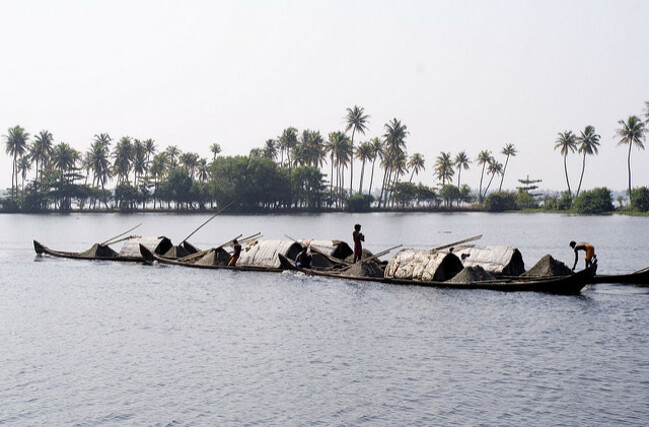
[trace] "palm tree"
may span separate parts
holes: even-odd
[[[278,139],[278,143],[280,148],[281,158],[280,164],[284,164],[284,152],[286,152],[288,166],[290,167],[291,162],[290,159],[290,153],[293,148],[297,145],[298,141],[297,129],[293,127],[289,127],[284,129],[281,136]]]
[[[579,146],[578,151],[583,154],[582,169],[578,188],[576,194],[577,197],[579,195],[583,177],[585,168],[586,155],[594,155],[598,153],[598,149],[600,136],[595,133],[595,128],[589,124],[581,133],[577,140]]]
[[[220,152],[221,154],[221,146],[217,143],[213,143],[210,147],[210,149],[213,155],[213,161],[214,161],[216,157]]]
[[[22,179],[21,184],[21,191],[24,191],[24,180],[25,182],[27,172],[31,169],[31,163],[30,159],[28,155],[23,155],[18,159],[17,166],[17,172],[19,172]]]
[[[154,181],[153,204],[154,210],[156,206],[156,195],[158,184],[160,180],[164,175],[167,170],[167,158],[164,152],[159,154],[155,155],[153,159],[151,164],[150,171],[152,177]]]
[[[209,178],[209,168],[207,163],[207,159],[203,158],[202,158],[198,161],[197,168],[197,175],[198,179],[202,182],[207,182]]]
[[[8,129],[8,135],[5,135],[6,153],[13,157],[12,168],[12,193],[15,197],[17,193],[17,184],[18,180],[17,169],[17,158],[25,153],[30,135],[21,127],[17,125],[17,126]]]
[[[61,179],[69,183],[72,181],[73,177],[69,172],[75,171],[77,162],[81,159],[81,154],[76,150],[64,142],[61,142],[53,148],[52,159],[52,164],[60,173]]]
[[[88,153],[90,166],[93,173],[93,185],[96,184],[101,186],[103,196],[105,190],[105,185],[112,176],[111,167],[109,157],[109,149],[107,144],[100,140],[96,139],[94,140]],[[105,207],[108,208],[107,199],[104,196],[103,200]]]
[[[145,171],[146,173],[145,178],[148,182],[148,177],[149,171],[151,164],[151,158],[156,155],[157,148],[153,139],[149,138],[143,142],[145,149],[146,155],[146,159]]]
[[[384,125],[386,132],[384,135],[385,141],[385,148],[383,152],[383,159],[382,164],[384,167],[384,177],[381,192],[379,199],[379,208],[381,205],[383,196],[392,179],[392,174],[399,158],[403,157],[405,150],[405,139],[409,133],[405,124],[395,118]],[[387,193],[385,198],[387,201]]]
[[[307,129],[303,131],[298,140],[299,144],[294,147],[294,163],[296,164],[300,163],[304,165],[319,167],[322,165],[326,157],[326,152],[325,143],[319,131],[312,131]],[[296,156],[299,156],[301,161],[297,162]]]
[[[499,162],[494,159],[492,159],[492,160],[489,164],[487,171],[491,176],[491,177],[486,188],[483,196],[487,196],[486,195],[491,184],[493,180],[496,175],[502,175],[504,172],[503,165]]]
[[[364,178],[364,173],[366,162],[372,158],[372,152],[373,150],[371,142],[362,142],[358,147],[355,152],[356,158],[360,160],[362,164],[360,175],[360,180],[358,193],[362,194],[363,192],[362,190]]]
[[[371,194],[373,182],[373,178],[376,159],[381,157],[384,147],[384,143],[377,136],[370,141],[370,143],[372,150],[371,158],[372,162],[372,166],[370,183],[368,191],[368,194]]]
[[[425,170],[425,161],[423,155],[419,153],[415,153],[409,157],[407,167],[412,171],[409,182],[412,182],[414,175],[418,175],[420,171]]]
[[[457,168],[458,172],[458,188],[461,188],[461,173],[462,169],[468,170],[471,167],[469,166],[471,162],[465,151],[461,151],[456,155],[455,159],[454,164]]]
[[[344,170],[349,163],[352,155],[353,155],[351,141],[344,133],[337,131],[329,134],[329,138],[328,147],[331,154],[332,165],[336,167],[336,188],[341,191],[344,187]]]
[[[165,154],[167,161],[167,165],[170,169],[174,169],[177,165],[177,161],[176,159],[181,153],[177,146],[173,145],[172,146],[168,146],[166,150],[165,149]]]
[[[638,116],[630,116],[625,123],[624,120],[619,120],[618,123],[621,127],[615,133],[621,138],[617,145],[621,145],[628,144],[629,148],[628,153],[628,190],[629,198],[631,198],[632,185],[631,184],[631,148],[635,145],[640,149],[644,150],[643,140],[645,137],[646,129],[645,124]],[[647,114],[649,117],[649,102],[647,105],[648,110]]]
[[[132,168],[134,172],[134,185],[137,186],[138,180],[138,176],[140,177],[146,173],[147,169],[147,151],[146,147],[144,143],[138,139],[135,139],[133,143],[132,150]]]
[[[44,164],[48,161],[52,151],[53,137],[49,131],[44,130],[39,132],[39,134],[35,136],[34,141],[30,149],[30,157],[33,162],[35,162],[35,182],[39,182],[39,171],[40,173],[40,179],[42,179],[42,171]]]
[[[364,135],[368,128],[367,126],[367,122],[370,116],[364,114],[364,108],[355,105],[353,108],[347,108],[346,123],[345,133],[352,129],[351,142],[352,153],[354,150],[354,138],[356,131]],[[353,191],[353,158],[351,159],[350,176],[350,196]]]
[[[434,170],[435,170],[436,178],[442,181],[442,185],[443,187],[448,179],[449,183],[454,175],[453,162],[451,158],[451,154],[447,152],[441,152],[439,156],[437,157]]]
[[[573,153],[577,150],[577,146],[576,135],[573,134],[572,131],[565,131],[562,133],[558,133],[558,138],[555,144],[555,150],[559,149],[564,158],[564,170],[566,178],[568,190],[569,195],[571,195],[570,183],[567,170],[567,156],[569,152]]]
[[[197,154],[188,152],[184,153],[180,156],[180,162],[193,180],[195,176],[196,168],[198,165],[199,157]]]
[[[505,155],[506,155],[506,160],[501,176],[501,180],[499,188],[499,192],[502,191],[502,187],[506,170],[510,156],[515,157],[517,153],[517,151],[514,145],[512,144],[506,144],[504,148],[502,149],[501,153]]]
[[[482,201],[482,186],[484,174],[485,169],[487,165],[492,163],[493,159],[491,152],[487,150],[483,150],[478,154],[477,161],[478,165],[482,165],[482,168],[480,182],[478,195],[480,204]]]
[[[277,156],[277,144],[275,140],[273,139],[267,139],[264,146],[263,151],[263,156],[272,160],[275,160]]]
[[[113,152],[113,156],[114,160],[113,167],[114,172],[118,178],[118,184],[128,180],[128,176],[132,168],[133,150],[133,145],[130,137],[126,136],[120,139],[115,146]]]

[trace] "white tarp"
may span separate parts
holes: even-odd
[[[461,246],[455,248],[453,252],[459,257],[465,267],[471,267],[480,266],[486,271],[492,274],[518,276],[524,272],[524,265],[521,253],[515,248],[507,246]]]
[[[280,268],[278,253],[293,259],[301,249],[301,245],[291,240],[256,240],[244,249],[242,251],[238,261],[237,265],[257,266],[273,268]]]
[[[463,269],[462,265],[459,259],[453,254],[449,252],[422,250],[409,248],[405,248],[396,253],[388,263],[385,270],[385,277],[399,279],[426,281],[443,281],[449,279]]]
[[[161,243],[166,240],[170,244],[169,238],[162,236],[159,237],[140,237],[128,239],[123,246],[119,253],[119,256],[124,257],[141,258],[141,255],[139,245],[141,244],[151,251],[153,253],[157,253],[156,250]]]

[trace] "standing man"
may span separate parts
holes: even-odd
[[[573,248],[575,254],[575,258],[573,266],[571,271],[574,271],[578,260],[578,252],[581,250],[585,251],[585,269],[591,266],[597,262],[594,247],[591,243],[584,242],[576,243],[575,241],[571,241],[569,246]]]
[[[362,258],[362,243],[360,243],[364,241],[364,235],[360,232],[361,228],[361,224],[355,224],[354,229],[353,235],[354,249],[354,258],[353,262],[355,263]]]
[[[241,250],[241,246],[237,240],[238,239],[234,239],[232,242],[234,251],[232,256],[229,261],[228,266],[236,266],[236,264],[240,256]]]

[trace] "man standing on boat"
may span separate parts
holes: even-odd
[[[228,266],[236,266],[236,264],[240,256],[241,250],[241,246],[237,240],[238,239],[233,239],[232,243],[234,250],[233,254],[229,261]]]
[[[354,257],[353,262],[356,262],[362,258],[362,243],[364,240],[364,235],[360,232],[361,228],[361,224],[355,224],[354,229],[353,235],[354,249]]]
[[[577,243],[571,240],[570,245],[573,249],[575,254],[575,258],[573,266],[571,271],[574,271],[578,260],[578,252],[581,250],[585,251],[585,269],[591,266],[597,262],[594,246],[590,243],[584,242]]]

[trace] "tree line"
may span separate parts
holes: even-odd
[[[419,153],[408,154],[406,141],[409,134],[406,124],[395,118],[384,124],[382,135],[366,138],[370,116],[358,105],[346,110],[344,129],[323,136],[319,131],[287,127],[277,137],[267,139],[261,147],[252,149],[247,156],[221,156],[221,147],[217,142],[210,145],[211,159],[200,157],[197,153],[183,152],[175,144],[160,150],[153,139],[139,139],[126,136],[114,141],[108,133],[96,134],[84,154],[64,142],[54,143],[54,136],[46,129],[33,136],[20,126],[9,128],[4,138],[6,152],[12,159],[10,195],[1,201],[5,210],[24,211],[87,209],[204,209],[230,203],[242,210],[273,209],[342,209],[367,210],[371,206],[379,209],[414,206],[451,208],[476,202],[482,208],[489,191],[501,193],[509,161],[519,153],[514,144],[508,143],[499,151],[501,161],[489,150],[480,151],[474,161],[480,169],[478,188],[474,190],[462,181],[462,172],[471,168],[472,160],[465,150],[454,154],[442,151],[434,161],[433,175],[437,182],[434,187],[412,183],[427,168],[424,156]],[[571,131],[560,132],[554,146],[563,156],[569,200],[580,195],[587,156],[597,154],[600,138],[593,126],[587,126],[578,136]],[[630,156],[633,145],[642,149],[649,116],[649,102],[644,121],[634,115],[618,122],[619,145],[628,144],[629,194],[632,194]],[[567,155],[577,152],[582,155],[582,167],[577,190],[573,195],[567,168]],[[531,205],[528,190],[519,189],[522,205]],[[354,172],[358,186],[354,188]]]
[[[471,161],[464,150],[453,158],[450,153],[442,152],[435,161],[434,176],[439,182],[438,188],[412,184],[413,179],[425,170],[425,158],[420,152],[408,155],[406,142],[409,132],[406,125],[395,117],[383,126],[384,133],[361,142],[355,141],[368,132],[369,117],[362,107],[347,108],[344,130],[330,132],[325,139],[319,131],[289,127],[283,130],[278,137],[268,139],[262,147],[252,149],[247,156],[221,156],[221,146],[214,142],[210,147],[212,159],[202,158],[197,153],[183,152],[175,144],[160,151],[153,139],[139,139],[126,136],[114,141],[108,133],[96,134],[84,154],[62,141],[56,144],[50,131],[44,130],[33,136],[20,126],[11,127],[3,137],[7,154],[12,157],[11,184],[9,196],[2,201],[4,209],[28,211],[87,209],[200,209],[234,201],[242,209],[301,208],[368,209],[370,205],[380,209],[407,205],[438,206],[472,202],[474,198],[470,187],[461,184],[461,170],[469,169]],[[503,151],[506,156],[505,168],[486,150],[476,159],[490,178],[485,193],[495,176],[504,175],[509,157],[517,154],[511,143]],[[354,164],[360,165],[358,187],[354,188]],[[450,183],[458,168],[457,187]],[[481,178],[479,195],[483,194]]]

